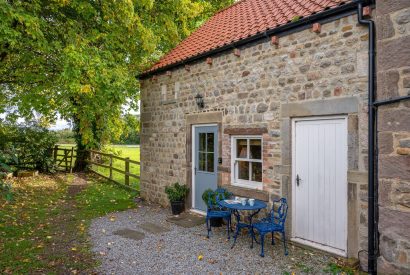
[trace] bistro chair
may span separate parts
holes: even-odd
[[[272,233],[272,245],[274,245],[274,232],[279,232],[282,234],[282,238],[284,247],[285,255],[288,255],[286,244],[285,233],[285,223],[287,214],[288,206],[286,198],[281,198],[281,199],[274,201],[272,208],[267,217],[263,219],[256,223],[254,223],[252,227],[257,230],[260,236],[261,248],[261,252],[260,256],[264,258],[264,238],[267,233]],[[279,207],[275,212],[275,203],[280,203]],[[252,246],[253,244],[253,238],[252,240]]]
[[[222,200],[229,199],[232,195],[233,194],[228,192],[223,188],[219,188],[214,191],[215,197],[215,202],[212,198],[212,192],[208,193],[208,200],[206,220],[207,231],[207,238],[209,238],[209,235],[211,231],[211,219],[217,218],[221,218],[225,219],[227,223],[227,227],[228,239],[230,239],[231,218],[231,214],[230,210],[228,210],[220,206],[218,202]]]

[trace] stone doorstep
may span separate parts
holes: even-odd
[[[167,217],[167,221],[182,227],[187,228],[198,226],[204,224],[205,220],[206,219],[202,216],[198,215],[188,212],[184,212],[179,215],[176,215]]]

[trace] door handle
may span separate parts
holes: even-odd
[[[301,179],[297,173],[296,182],[298,187],[299,186]]]

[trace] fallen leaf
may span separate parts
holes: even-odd
[[[198,258],[199,261],[202,261],[203,259],[203,255],[199,255]]]

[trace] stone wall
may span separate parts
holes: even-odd
[[[279,38],[279,45],[272,45],[269,39],[240,48],[240,56],[234,55],[232,50],[212,57],[210,64],[203,60],[185,67],[180,67],[169,72],[141,81],[141,118],[142,122],[141,143],[141,195],[147,199],[167,206],[168,202],[164,190],[165,186],[177,181],[191,185],[191,136],[189,121],[195,113],[200,121],[203,114],[220,116],[221,148],[222,163],[218,168],[220,185],[230,186],[230,136],[233,131],[256,131],[263,136],[263,190],[252,194],[270,201],[278,196],[286,196],[291,203],[291,126],[291,117],[341,114],[348,115],[349,218],[348,255],[355,258],[359,250],[367,248],[367,115],[367,59],[368,33],[366,28],[358,25],[356,16],[349,16],[322,25],[321,33],[315,33],[309,28]],[[198,92],[204,96],[205,109],[198,109],[194,97]],[[233,192],[251,192],[234,187]]]
[[[380,274],[410,274],[410,132],[410,100],[400,103],[384,106],[379,109],[378,131],[379,147],[379,214],[380,254],[378,261],[378,270]],[[386,99],[410,94],[410,0],[385,0],[377,2],[376,11],[377,45],[377,67],[378,89],[377,93],[378,99]]]

